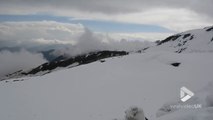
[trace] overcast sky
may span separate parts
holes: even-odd
[[[26,45],[30,40],[34,41],[46,43],[44,40],[54,40],[54,43],[71,43],[68,41],[76,38],[77,33],[82,33],[84,27],[90,28],[93,32],[107,34],[107,35],[111,34],[111,37],[118,39],[126,38],[127,39],[134,39],[156,40],[163,39],[169,35],[191,29],[200,28],[207,26],[213,25],[213,0],[0,0],[0,36],[1,34],[0,43],[6,43],[0,46],[10,44],[19,43],[24,41]]]
[[[211,25],[213,20],[213,0],[0,0],[0,13],[5,15],[9,14],[16,15],[20,15],[44,14],[62,16],[66,16],[71,17],[75,19],[102,20],[106,20],[131,23],[148,24],[160,26],[173,30],[178,31],[186,30],[188,29],[206,26],[207,25]]]

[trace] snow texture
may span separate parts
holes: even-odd
[[[0,105],[0,118],[3,120],[65,120],[69,119],[78,120],[101,120],[124,119],[124,111],[131,106],[137,106],[144,109],[144,113],[149,120],[187,120],[191,119],[196,120],[213,120],[213,95],[212,97],[213,85],[212,81],[213,75],[213,57],[212,52],[206,52],[212,49],[212,47],[206,47],[206,43],[211,42],[201,38],[210,37],[211,33],[209,35],[203,36],[195,36],[194,42],[189,42],[187,46],[187,52],[181,53],[174,53],[177,49],[173,47],[167,47],[176,44],[170,41],[158,46],[152,48],[144,53],[136,53],[121,57],[111,58],[105,59],[105,62],[94,62],[90,64],[78,66],[71,69],[63,69],[43,76],[27,77],[16,79],[12,79],[0,82],[0,94],[1,98]],[[184,85],[196,94],[186,103],[180,103],[179,90]],[[182,105],[189,104],[200,104],[203,106],[199,109],[171,109],[167,106],[179,103]],[[177,67],[172,66],[171,63],[182,63]],[[207,51],[205,52],[194,52],[196,51]],[[197,33],[202,35],[202,32]]]

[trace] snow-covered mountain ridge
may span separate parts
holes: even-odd
[[[161,41],[157,41],[156,44],[158,44],[147,51],[169,51],[179,53],[185,52],[183,53],[190,52],[213,52],[213,27],[211,26],[212,27],[207,27],[203,29],[190,30],[185,32],[180,33],[170,36],[167,38]]]
[[[60,69],[70,68],[94,62],[100,60],[100,62],[104,62],[105,61],[101,59],[112,57],[124,56],[130,53],[123,51],[99,51],[97,52],[91,52],[87,54],[78,55],[73,57],[69,57],[69,58],[62,56],[60,56],[49,62],[47,62],[35,68],[28,70],[20,70],[16,72],[6,75],[6,77],[1,80],[3,80],[11,78],[18,78],[26,76],[33,76],[44,75],[53,71]]]
[[[97,61],[89,64],[83,65],[69,69],[63,69],[59,71],[51,72],[42,76],[24,76],[20,78],[11,78],[0,83],[0,92],[1,98],[0,107],[0,118],[4,120],[31,120],[35,119],[50,120],[65,120],[69,119],[82,120],[114,120],[115,118],[119,120],[124,120],[124,111],[131,106],[137,106],[143,108],[146,117],[150,120],[184,120],[188,119],[199,120],[213,120],[213,92],[212,88],[213,84],[213,53],[210,51],[212,43],[209,43],[213,35],[213,28],[209,27],[208,28],[182,33],[175,41],[173,36],[168,40],[160,43],[147,49],[144,49],[142,53],[133,53],[122,57],[106,58],[101,62]],[[197,109],[167,109],[169,105],[180,104],[179,94],[181,86],[185,86],[195,93],[195,96],[185,103],[181,103],[181,105],[190,104],[201,104],[203,108]],[[184,45],[175,47],[179,42],[183,42],[182,40],[188,40]],[[183,47],[188,47],[180,52],[175,52]],[[205,49],[205,45],[210,47]],[[196,49],[200,48],[199,53]],[[190,40],[192,35],[195,36]],[[162,115],[159,116],[159,111]],[[162,109],[164,113],[162,114]]]
[[[182,54],[167,52],[152,52],[154,53],[132,54],[122,57],[123,58],[106,59],[106,62],[95,62],[86,65],[75,67],[71,69],[65,69],[41,76],[31,77],[26,77],[15,79],[10,79],[0,83],[1,104],[0,114],[1,118],[5,120],[41,119],[50,120],[56,120],[75,119],[79,120],[84,119],[92,120],[96,119],[109,120],[116,118],[123,118],[123,112],[130,106],[138,106],[143,108],[146,116],[149,119],[155,120],[160,119],[155,117],[157,110],[169,101],[179,101],[179,91],[180,87],[185,86],[194,92],[196,97],[199,97],[196,92],[203,88],[212,81],[213,75],[212,73],[213,69],[212,53],[190,53]],[[169,64],[172,62],[179,62],[182,64],[178,67],[174,67]]]
[[[155,45],[150,47],[142,48],[142,50],[137,51],[140,52],[146,52],[165,51],[169,52],[168,51],[177,53],[196,52],[213,52],[213,27],[207,27],[203,29],[201,29],[191,30],[173,35],[163,40],[159,41],[157,41]],[[122,51],[108,51],[109,54],[112,54],[104,57],[100,57],[100,58],[96,55],[100,54],[98,53],[102,54],[100,50],[99,52],[92,52],[87,55],[87,54],[80,55],[73,57],[70,58],[66,56],[59,56],[50,61],[30,70],[20,70],[14,73],[8,74],[4,79],[19,77],[26,76],[26,75],[30,76],[43,75],[51,72],[56,70],[65,68],[70,65],[71,66],[67,68],[69,68],[81,65],[81,64],[90,63],[104,58],[116,56],[124,55],[128,54],[128,52]],[[47,56],[49,51],[42,53]],[[174,65],[178,64],[179,65],[181,63],[174,63]],[[89,55],[91,57],[85,57]],[[85,61],[85,58],[89,60]]]

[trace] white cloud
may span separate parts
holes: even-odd
[[[203,1],[199,0],[133,0],[135,1],[129,0],[69,0],[51,1],[47,0],[39,1],[27,0],[29,1],[23,0],[15,0],[10,1],[6,0],[0,0],[0,14],[37,14],[42,13],[54,15],[65,16],[69,16],[84,19],[96,19],[116,21],[123,22],[127,22],[145,24],[153,24],[171,29],[171,30],[180,31],[200,27],[211,25],[213,24],[213,6],[212,8],[213,0],[207,0]]]
[[[66,13],[62,13],[65,16],[71,16],[75,17],[70,19],[71,21],[76,20],[94,20],[113,21],[127,23],[147,24],[151,25],[155,25],[163,27],[176,32],[181,32],[192,29],[200,28],[208,26],[211,26],[213,23],[213,17],[204,14],[200,14],[196,12],[189,9],[183,8],[174,8],[162,7],[160,8],[158,7],[146,10],[137,12],[133,12],[122,14],[109,14],[111,15],[100,13],[94,13],[86,12],[82,13],[79,11],[73,11]],[[56,15],[60,15],[62,14],[60,12],[56,12],[55,11]]]
[[[37,54],[31,53],[25,50],[20,50],[22,51],[17,52],[1,51],[0,54],[0,77],[2,77],[2,76],[10,73],[15,72],[22,69],[27,69],[35,67],[41,64],[46,62],[46,61],[41,54]]]
[[[151,34],[153,38],[148,39],[148,37],[143,34],[138,33],[133,34],[129,33],[94,33],[86,28],[80,24],[76,24],[62,23],[50,21],[44,21],[40,22],[6,22],[0,23],[0,47],[16,47],[27,48],[28,50],[32,50],[38,51],[52,49],[60,49],[68,54],[73,55],[85,53],[98,50],[126,50],[130,51],[137,50],[144,48],[144,40],[148,40],[158,38],[158,36],[162,36],[162,34],[158,34],[154,35],[155,33]]]
[[[28,48],[29,47],[34,47],[42,45],[47,45],[72,44],[74,43],[76,38],[80,36],[83,32],[85,27],[80,24],[74,24],[62,23],[51,21],[42,21],[40,22],[6,22],[0,23],[0,37],[1,35],[0,42],[0,47],[10,47],[19,46]]]
[[[200,27],[208,26],[213,24],[213,6],[212,8],[213,0],[207,0],[203,1],[199,0],[133,0],[135,1],[129,0],[69,0],[65,0],[55,1],[43,0],[42,2],[38,1],[28,0],[30,1],[20,0],[13,1],[9,0],[0,0],[0,14],[37,14],[42,13],[54,15],[75,17],[82,19],[93,19],[108,20],[133,23],[152,24],[162,26],[168,28],[172,30],[177,31],[187,30]]]
[[[86,20],[84,19],[93,20],[99,20],[114,21],[128,23],[147,24],[161,26],[176,32],[182,32],[187,30],[210,26],[213,24],[213,18],[210,17],[205,15],[201,15],[189,9],[171,8],[155,8],[147,10],[141,12],[128,13],[124,14],[109,15],[98,13],[82,14],[77,13],[73,13],[73,14],[76,18],[70,20],[79,20],[81,19]]]
[[[99,33],[94,33],[88,29],[85,29],[84,33],[79,37],[75,45],[65,47],[55,51],[54,52],[53,54],[58,55],[64,55],[73,56],[86,53],[104,50],[109,50],[128,51],[134,51],[141,50],[149,46],[154,43],[143,40],[135,38],[135,40],[123,39],[121,39],[126,37],[124,35],[120,36],[119,37],[119,41],[118,39],[116,40],[111,37],[112,36],[117,36],[116,34],[112,35],[110,35]],[[129,36],[128,34],[127,36]]]
[[[54,47],[61,46],[70,46],[74,45],[78,42],[79,45],[83,40],[81,39],[84,39],[91,42],[87,44],[91,44],[98,45],[94,43],[104,40],[111,39],[112,39],[116,41],[123,39],[135,41],[136,40],[142,41],[146,40],[150,40],[154,41],[156,40],[163,39],[168,36],[165,35],[169,35],[172,33],[117,33],[99,33],[93,34],[88,31],[84,34],[85,28],[84,26],[80,24],[76,24],[62,23],[50,21],[43,21],[39,22],[6,22],[0,23],[0,48],[3,47],[12,47],[33,48],[37,48],[38,51],[41,48],[51,48],[53,45]],[[81,44],[83,45],[86,41]],[[94,47],[89,46],[92,48]]]
[[[66,12],[74,10],[77,11],[95,13],[112,14],[116,14],[131,13],[143,11],[155,8],[163,8],[167,7],[172,8],[186,8],[194,11],[198,13],[206,14],[210,16],[212,16],[212,12],[213,10],[212,6],[213,2],[212,0],[207,0],[203,1],[199,0],[150,0],[133,0],[135,1],[129,0],[62,0],[58,1],[52,0],[45,0],[39,1],[31,0],[25,1],[27,0],[1,0],[0,3],[0,11],[5,14],[12,13],[27,13],[50,12],[52,13],[57,11],[62,13],[66,11]]]
[[[151,41],[162,40],[168,37],[169,36],[174,34],[174,32],[168,33],[159,33],[153,32],[155,33],[149,32],[141,32],[139,33],[110,33],[110,35],[109,36],[114,39],[116,40],[120,40],[125,39],[129,41],[138,41],[136,40],[141,41]]]

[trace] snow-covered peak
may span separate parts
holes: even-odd
[[[185,52],[213,52],[213,26],[210,27],[207,27],[203,29],[199,29],[191,30],[177,34],[170,36],[167,38],[161,41],[158,41],[156,46],[153,47],[146,51],[167,51],[180,53]]]

